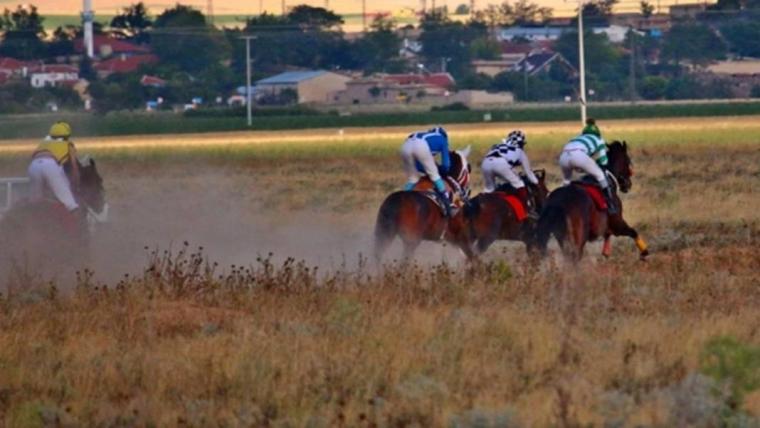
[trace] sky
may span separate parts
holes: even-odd
[[[282,0],[213,0],[214,14],[254,14],[259,13],[259,5],[265,11],[278,14],[281,10]],[[27,2],[36,5],[42,14],[53,14],[76,15],[82,6],[82,0],[0,0],[0,7],[15,7],[15,5]],[[288,6],[300,4],[306,4],[324,7],[327,1],[330,8],[341,13],[361,13],[362,0],[285,0]],[[365,0],[368,13],[381,12],[391,12],[408,7],[419,9],[423,0]],[[117,12],[122,8],[139,0],[93,0],[95,12],[99,14],[111,15]],[[532,0],[540,5],[554,8],[557,16],[567,15],[572,13],[578,1],[552,0]],[[154,15],[166,8],[176,4],[178,0],[143,0]],[[638,10],[639,0],[619,0],[620,10],[631,11]],[[664,13],[667,5],[677,3],[689,3],[695,0],[650,0],[654,5],[661,4]],[[462,3],[469,3],[469,0],[435,0],[437,6],[446,5],[451,9]],[[179,3],[194,6],[205,11],[207,4],[207,0],[180,0]],[[476,0],[476,8],[481,8],[490,3],[496,4],[500,1]],[[432,6],[433,0],[427,0],[428,7]]]

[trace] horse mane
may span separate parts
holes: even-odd
[[[456,179],[464,167],[464,164],[462,160],[462,156],[458,152],[454,151],[449,151],[450,156],[451,164],[447,175],[455,179]]]

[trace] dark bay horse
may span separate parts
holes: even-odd
[[[611,254],[610,236],[627,236],[633,238],[643,261],[649,254],[646,244],[635,229],[629,226],[623,218],[622,202],[617,194],[617,188],[625,194],[631,189],[633,172],[627,144],[616,141],[607,146],[609,159],[606,171],[614,190],[615,202],[619,208],[618,213],[614,215],[608,214],[606,210],[600,209],[589,194],[581,185],[574,183],[557,189],[550,193],[538,222],[534,244],[541,253],[545,255],[548,241],[552,235],[556,238],[564,253],[569,258],[576,261],[582,257],[585,243],[604,237],[603,255],[607,257]]]
[[[512,206],[504,197],[508,194],[497,189],[496,193],[482,193],[471,199],[463,211],[465,218],[465,238],[470,249],[476,256],[483,253],[497,240],[511,240],[522,241],[528,244],[533,235],[536,221],[530,218],[522,219],[518,218],[518,214]],[[540,212],[546,199],[548,192],[545,182],[545,170],[538,170],[534,172],[540,183],[536,185],[526,182],[530,192],[530,198],[538,213]]]
[[[405,260],[409,258],[423,241],[453,240],[462,235],[463,219],[462,210],[458,210],[451,218],[446,217],[440,206],[435,202],[431,192],[432,182],[425,178],[411,191],[397,191],[388,196],[381,205],[377,217],[374,234],[375,242],[374,252],[376,260],[380,261],[384,252],[397,236],[403,243]],[[460,207],[464,204],[463,195],[467,195],[469,182],[470,166],[467,160],[470,151],[469,147],[463,150],[451,152],[451,169],[444,179],[451,191],[454,203]]]
[[[35,262],[58,265],[81,260],[87,257],[89,242],[89,230],[87,226],[87,213],[102,213],[106,205],[102,178],[98,172],[94,159],[84,158],[79,164],[79,184],[71,187],[80,209],[70,214],[63,205],[57,201],[47,199],[33,202],[22,201],[10,209],[0,221],[0,262],[23,256]]]

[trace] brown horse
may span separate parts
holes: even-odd
[[[582,185],[576,183],[556,189],[549,195],[538,222],[535,240],[530,247],[536,247],[542,254],[546,253],[548,241],[552,235],[557,239],[565,255],[569,258],[576,261],[582,257],[585,243],[604,237],[603,256],[608,257],[611,251],[610,236],[627,236],[633,238],[643,261],[649,254],[646,244],[635,229],[631,228],[623,218],[623,205],[617,194],[617,187],[625,194],[631,189],[633,172],[627,144],[615,141],[607,146],[609,159],[606,173],[613,187],[615,202],[619,208],[618,213],[612,216],[598,206]]]
[[[34,202],[22,201],[9,210],[0,222],[0,261],[4,263],[9,260],[18,260],[22,256],[36,263],[42,261],[46,264],[58,266],[85,259],[89,248],[89,230],[87,226],[87,213],[102,213],[106,205],[102,179],[93,159],[86,159],[79,163],[79,186],[73,186],[74,195],[81,208],[74,213],[69,213],[61,203],[48,199]]]
[[[530,218],[523,219],[518,217],[518,213],[505,197],[513,190],[510,185],[508,190],[489,193],[482,193],[471,199],[464,209],[466,241],[468,246],[474,255],[482,254],[497,240],[511,240],[522,241],[527,244],[532,237],[536,221]],[[542,208],[548,192],[545,182],[545,170],[538,170],[534,172],[539,181],[537,185],[526,182],[530,192],[530,198],[538,213]]]
[[[460,231],[463,226],[463,216],[460,209],[448,219],[436,201],[430,180],[423,178],[414,190],[394,192],[386,198],[379,209],[374,233],[375,241],[375,257],[379,263],[383,254],[396,237],[400,237],[404,247],[404,259],[410,258],[422,241],[439,241],[445,238],[449,240],[461,235]],[[469,147],[464,150],[451,152],[451,168],[444,180],[452,192],[455,205],[461,207],[468,192],[469,176],[471,168],[466,159],[470,152]]]

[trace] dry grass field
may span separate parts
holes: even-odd
[[[436,244],[425,245],[413,265],[400,265],[391,256],[383,269],[367,261],[375,212],[383,197],[404,183],[396,150],[408,129],[244,133],[170,137],[136,137],[80,141],[80,150],[94,154],[105,180],[113,217],[97,231],[89,270],[45,272],[40,265],[20,265],[0,277],[0,426],[441,426],[464,427],[563,426],[758,426],[760,411],[760,237],[760,120],[749,118],[619,121],[601,124],[608,138],[626,139],[632,147],[635,172],[633,192],[623,197],[627,217],[649,242],[653,254],[647,263],[638,262],[633,242],[616,238],[611,259],[601,259],[599,245],[590,246],[581,265],[569,266],[556,257],[540,263],[529,260],[518,243],[502,243],[490,249],[483,264],[470,269],[456,251]],[[562,124],[520,124],[529,134],[528,150],[536,168],[547,168],[552,188],[559,180],[554,157],[576,127]],[[475,193],[481,189],[478,162],[488,146],[509,130],[505,124],[450,127],[453,145],[474,145]],[[22,175],[30,141],[16,141],[0,146],[0,176]]]

